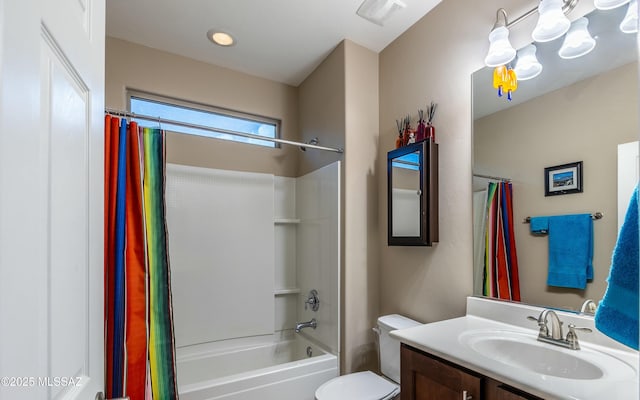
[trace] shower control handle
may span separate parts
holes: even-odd
[[[307,310],[308,306],[310,306],[312,311],[317,312],[319,308],[320,304],[320,303],[317,290],[313,289],[309,292],[309,294],[307,299],[305,302],[305,310]]]

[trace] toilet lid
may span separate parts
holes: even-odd
[[[322,385],[316,390],[315,397],[319,400],[342,400],[346,399],[355,400],[379,400],[387,398],[399,391],[399,386],[369,371],[361,372],[344,375],[330,380]]]

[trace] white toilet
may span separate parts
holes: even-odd
[[[397,314],[378,317],[377,326],[374,330],[380,336],[378,341],[380,358],[380,368],[383,375],[388,378],[382,377],[370,371],[353,373],[337,377],[326,382],[319,387],[315,393],[316,400],[392,400],[400,393],[400,342],[390,337],[389,331],[408,328],[422,324],[418,322]]]

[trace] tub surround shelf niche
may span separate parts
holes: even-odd
[[[294,295],[296,295],[300,293],[302,291],[298,288],[288,288],[286,289],[276,289],[274,293],[275,296]]]
[[[300,219],[292,218],[277,218],[275,219],[274,220],[274,224],[277,225],[295,225],[300,223],[301,221]]]

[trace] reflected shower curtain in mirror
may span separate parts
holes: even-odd
[[[178,399],[175,369],[175,343],[174,339],[164,193],[165,175],[165,132],[158,129],[142,128],[135,123],[107,115],[105,121],[105,352],[106,398],[128,397],[132,400],[161,399]]]
[[[510,182],[489,182],[487,191],[486,212],[486,225],[484,237],[485,245],[483,295],[503,299],[520,301],[520,293],[517,257],[513,223],[512,186]]]

